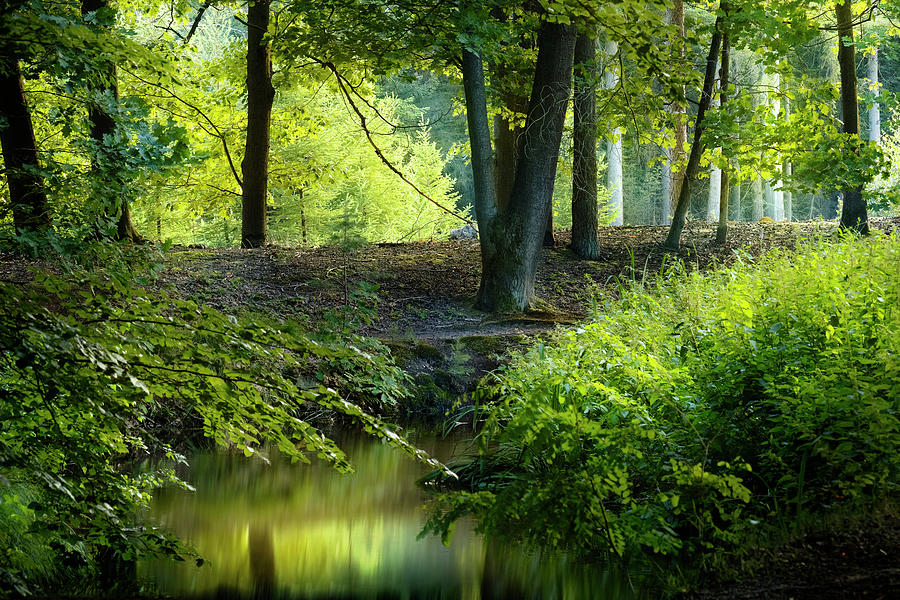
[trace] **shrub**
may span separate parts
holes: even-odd
[[[864,503],[897,493],[900,462],[900,240],[896,235],[865,239],[815,240],[793,252],[775,252],[760,260],[704,275],[673,269],[651,290],[637,283],[618,300],[606,300],[588,325],[556,334],[548,344],[539,344],[497,374],[494,384],[483,390],[485,417],[478,427],[478,454],[458,467],[459,483],[433,477],[445,485],[426,530],[447,535],[458,517],[473,513],[483,531],[514,536],[585,555],[643,550],[703,557],[713,547],[720,553],[735,550],[740,542],[793,522],[800,516]]]
[[[99,583],[89,593],[129,581],[136,558],[155,554],[181,558],[191,553],[163,531],[145,526],[138,517],[154,489],[166,484],[183,485],[171,467],[139,472],[132,468],[134,460],[147,455],[168,457],[167,465],[184,462],[173,445],[184,434],[179,425],[187,413],[202,423],[203,434],[221,446],[233,447],[252,457],[264,443],[276,447],[294,460],[309,461],[312,454],[344,471],[350,467],[342,451],[312,423],[323,414],[342,416],[418,458],[433,462],[377,419],[327,385],[338,382],[345,394],[360,403],[392,402],[403,391],[393,367],[359,349],[353,340],[341,345],[336,339],[319,341],[282,323],[263,323],[244,320],[137,286],[127,269],[110,277],[82,271],[65,277],[38,272],[33,282],[24,286],[0,285],[0,593],[61,589],[93,580]]]

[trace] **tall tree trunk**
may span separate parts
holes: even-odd
[[[105,109],[101,103],[101,98],[110,97],[117,104],[119,99],[116,64],[106,60],[98,76],[89,81],[90,94],[92,98],[88,110],[90,125],[90,137],[95,143],[97,151],[93,161],[93,169],[97,180],[96,185],[103,186],[112,191],[112,197],[107,198],[106,207],[103,218],[116,222],[116,240],[145,241],[136,228],[133,221],[127,194],[124,193],[125,183],[121,174],[114,146],[110,146],[116,134],[117,125],[114,119]],[[82,0],[81,11],[84,19],[92,15],[96,27],[110,28],[115,20],[107,0]],[[109,187],[110,180],[115,182],[115,186]]]
[[[776,166],[776,179],[772,186],[773,198],[772,218],[776,221],[784,221],[784,206],[783,189],[782,166],[780,161]],[[780,117],[781,107],[780,91],[781,83],[780,74],[773,74],[772,84],[773,93],[771,97],[773,111],[776,119]]]
[[[607,161],[608,165],[607,186],[611,194],[609,204],[612,215],[611,226],[623,226],[624,204],[623,175],[623,155],[622,132],[621,128],[616,128],[611,133],[611,137],[607,142]],[[618,52],[618,43],[609,39],[605,46],[605,52],[607,56],[607,68],[605,74],[605,88],[611,90],[615,88],[618,80],[616,68],[610,64]]]
[[[706,221],[711,222],[717,222],[719,218],[722,184],[722,169],[715,165],[710,165],[708,197],[707,202]],[[719,100],[714,98],[712,104],[719,105]]]
[[[684,147],[687,141],[687,118],[685,106],[679,103],[672,103],[668,108],[674,123],[674,148],[664,150],[665,159],[662,165],[662,189],[660,211],[660,223],[664,225],[670,224],[679,193],[684,173],[683,169],[676,170],[676,165],[680,164],[684,153]],[[673,6],[666,11],[666,24],[674,26],[679,30],[679,47],[677,51],[680,56],[684,58],[685,16],[683,0],[674,0]]]
[[[664,246],[668,250],[677,251],[680,244],[680,237],[684,227],[687,213],[690,207],[691,193],[700,168],[700,162],[704,149],[702,141],[702,135],[705,128],[704,117],[710,105],[714,85],[716,77],[716,69],[722,36],[722,15],[716,17],[709,53],[707,57],[703,88],[698,107],[698,112],[695,123],[693,140],[689,157],[672,222]]]
[[[50,225],[43,179],[37,173],[38,166],[37,145],[30,113],[28,109],[24,83],[17,56],[5,53],[0,59],[0,115],[7,121],[0,131],[0,145],[3,155],[15,230],[20,233],[30,230],[44,230]]]
[[[739,181],[733,183],[730,195],[730,200],[734,207],[733,209],[734,221],[743,221],[742,192],[742,183]],[[737,172],[738,168],[736,165],[735,169]]]
[[[868,110],[868,140],[876,144],[880,144],[881,134],[881,122],[880,105],[876,100]],[[877,47],[873,53],[868,56],[867,61],[867,65],[868,85],[877,98],[879,94],[879,51]]]
[[[267,224],[266,207],[271,113],[275,92],[272,83],[272,68],[270,44],[265,38],[269,24],[271,0],[256,0],[248,7],[247,94],[247,109],[248,117],[245,154],[242,163],[242,232],[241,247],[246,248],[262,247],[267,243]]]
[[[723,1],[720,7],[726,20],[723,29],[720,74],[720,88],[719,105],[722,110],[726,110],[728,106],[728,90],[730,83],[730,35],[728,29],[729,4]],[[727,166],[721,174],[718,224],[716,234],[716,243],[721,244],[726,243],[727,233],[727,224],[729,208],[730,176],[730,170]]]
[[[586,33],[579,33],[576,42],[574,58],[574,83],[573,106],[574,117],[573,128],[573,180],[572,203],[572,250],[578,256],[585,259],[597,259],[599,255],[598,235],[597,176],[596,143],[596,42]]]
[[[788,189],[783,190],[783,219],[788,222],[793,221],[793,197],[792,192]],[[785,180],[791,182],[792,173],[793,169],[792,164],[789,160],[785,160],[782,166],[782,172]],[[786,93],[785,95],[784,105],[785,119],[788,122],[791,112],[791,108],[790,101]]]
[[[534,282],[554,184],[560,143],[570,91],[575,40],[574,26],[542,22],[538,38],[538,57],[523,136],[523,150],[519,161],[512,193],[506,211],[498,212],[492,177],[489,134],[485,99],[483,66],[480,57],[465,49],[463,55],[463,74],[475,186],[476,213],[479,225],[482,260],[482,276],[476,304],[479,309],[491,312],[514,312],[527,309],[534,302]]]
[[[835,6],[839,38],[838,58],[841,82],[841,100],[843,123],[843,132],[857,138],[859,137],[859,122],[855,46],[853,40],[853,22],[851,10],[851,0],[844,0]],[[844,188],[844,199],[840,223],[842,228],[868,235],[867,206],[862,194],[862,186]]]

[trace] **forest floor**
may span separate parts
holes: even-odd
[[[228,248],[174,247],[168,254],[162,280],[175,286],[179,296],[192,298],[227,312],[247,310],[268,312],[283,318],[296,318],[314,325],[323,319],[336,319],[344,306],[361,323],[356,332],[385,339],[407,338],[437,340],[467,336],[544,331],[558,324],[574,323],[586,316],[598,287],[615,293],[617,281],[651,280],[677,258],[661,249],[667,227],[617,227],[600,229],[600,259],[595,261],[581,261],[568,249],[569,231],[556,232],[557,245],[544,249],[536,283],[536,295],[546,303],[547,310],[509,318],[486,315],[472,308],[481,270],[478,240],[367,245],[349,253],[334,245],[311,248],[270,247],[251,251]],[[728,244],[714,244],[714,224],[693,221],[685,229],[679,256],[688,269],[728,266],[740,257],[757,256],[773,248],[792,248],[799,240],[836,230],[835,222],[779,223],[730,223]],[[872,228],[885,229],[900,225],[900,219],[873,219]]]

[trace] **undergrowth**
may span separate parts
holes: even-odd
[[[703,274],[672,267],[651,282],[634,282],[615,299],[599,297],[592,320],[578,329],[563,331],[512,360],[480,394],[477,453],[457,467],[458,481],[434,475],[429,482],[441,488],[426,530],[448,536],[459,517],[474,514],[481,530],[584,556],[660,553],[707,569],[734,559],[751,545],[783,538],[792,528],[837,511],[858,511],[897,494],[900,471],[900,243],[897,234],[863,239],[811,240],[794,251],[774,251],[756,262],[744,257],[734,267]]]
[[[344,420],[427,463],[440,466],[406,441],[372,413],[383,413],[405,396],[404,377],[375,342],[331,331],[314,335],[293,324],[252,315],[232,316],[146,287],[154,272],[153,254],[114,244],[100,244],[50,262],[27,284],[0,283],[0,597],[41,593],[133,593],[136,559],[161,555],[182,560],[192,552],[166,532],[143,523],[140,517],[155,489],[165,485],[186,486],[173,467],[187,460],[181,453],[185,423],[195,423],[212,443],[253,456],[265,444],[294,459],[307,462],[315,456],[345,471],[351,467],[344,453],[320,428],[333,419]],[[134,471],[134,461],[148,457],[164,458],[159,469]]]

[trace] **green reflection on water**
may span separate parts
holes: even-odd
[[[543,558],[520,549],[486,542],[465,522],[459,524],[449,547],[444,547],[437,538],[416,539],[423,525],[426,496],[414,483],[423,473],[422,467],[398,452],[367,437],[341,440],[357,472],[342,476],[323,464],[293,465],[273,455],[270,464],[219,451],[194,455],[189,479],[197,490],[193,494],[167,489],[154,501],[151,517],[194,545],[207,562],[204,566],[155,560],[141,565],[141,577],[151,582],[160,593],[173,596],[323,598],[567,598],[629,599],[643,596],[632,594],[624,577],[601,568],[568,563],[564,557]],[[418,443],[436,457],[447,460],[456,449],[453,441],[427,439]]]

